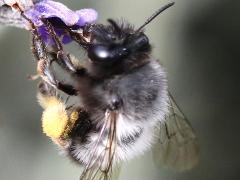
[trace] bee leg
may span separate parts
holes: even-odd
[[[62,91],[67,94],[72,96],[73,95],[77,95],[77,90],[71,85],[63,83],[56,79],[51,69],[50,68],[50,62],[43,59],[40,59],[38,63],[38,68],[37,68],[39,73],[43,79],[44,80],[50,84],[52,86]]]
[[[55,51],[51,51],[47,54],[49,54],[50,57],[51,55],[52,61],[50,62],[54,62],[54,61],[58,63],[63,69],[67,70],[68,73],[69,71],[72,75],[77,74],[79,76],[87,75],[86,74],[87,71],[86,68],[81,65],[80,61],[73,56],[74,55],[68,54],[67,53],[68,58],[69,56],[70,62],[73,66],[75,69],[74,71],[70,71],[62,60],[59,61],[59,57],[57,53]]]
[[[57,60],[56,62],[64,69],[69,72],[74,73],[76,73],[77,70],[76,69],[72,63],[70,59],[70,55],[65,53],[63,49],[63,48],[62,44],[60,40],[56,34],[52,25],[47,19],[42,18],[43,23],[45,24],[50,35],[53,39],[55,46],[54,48],[56,49],[56,58],[53,60]]]
[[[51,69],[50,70],[51,60],[48,54],[46,46],[44,42],[39,34],[37,29],[36,27],[31,20],[26,17],[22,11],[21,10],[22,17],[26,19],[30,24],[31,25],[32,41],[32,51],[35,58],[38,61],[37,70],[42,79],[47,82],[52,86],[60,90],[69,95],[77,95],[77,92],[73,86],[66,84],[63,83],[57,80],[54,75]]]
[[[38,72],[42,78],[44,80],[50,84],[52,86],[60,90],[69,95],[77,95],[77,91],[75,89],[72,85],[66,84],[57,80],[53,73],[53,72],[50,67],[51,65],[51,60],[46,51],[45,45],[38,34],[38,33],[34,34],[33,35],[33,45],[32,47],[33,53],[38,62],[37,69]]]
[[[38,85],[38,92],[42,95],[48,97],[53,96],[57,96],[57,93],[55,88],[54,88],[44,81],[40,81]]]
[[[94,24],[88,24],[86,25],[82,28],[76,30],[71,28],[66,28],[66,30],[70,35],[72,39],[73,40],[81,46],[82,48],[87,49],[88,49],[91,41],[91,34],[92,28],[96,25]]]

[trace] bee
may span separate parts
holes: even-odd
[[[63,46],[54,31],[54,25],[49,19],[42,19],[54,41],[54,45],[50,51],[38,33],[37,29],[32,22],[23,15],[32,25],[32,49],[38,65],[37,70],[42,79],[38,87],[38,100],[43,109],[42,121],[43,131],[49,137],[72,159],[84,167],[80,180],[86,180],[98,179],[102,180],[111,179],[114,167],[125,161],[129,160],[144,153],[149,150],[155,145],[154,159],[164,163],[168,166],[182,170],[191,168],[198,162],[198,148],[197,139],[191,126],[168,90],[166,72],[157,60],[151,56],[151,45],[148,38],[142,29],[162,12],[175,3],[170,3],[157,10],[139,29],[134,29],[132,25],[125,22],[119,23],[109,18],[107,25],[99,24],[90,24],[81,29],[64,28],[79,45],[86,51],[88,56],[87,60],[81,63],[64,51]],[[54,61],[70,76],[71,83],[59,80],[56,73],[51,66]],[[70,99],[74,100],[74,104],[69,104]],[[62,92],[69,98],[64,99]]]

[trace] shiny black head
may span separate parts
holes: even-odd
[[[123,60],[127,61],[128,59],[131,61],[142,55],[149,53],[151,49],[150,47],[149,41],[146,35],[142,32],[136,32],[128,23],[117,24],[113,19],[108,19],[109,25],[96,25],[92,30],[92,42],[88,49],[88,56],[92,62],[104,65],[110,65],[116,63],[122,63]]]
[[[93,26],[92,33],[92,40],[88,48],[88,56],[91,61],[96,64],[103,65],[111,65],[117,63],[127,66],[133,66],[135,67],[143,64],[147,62],[146,60],[151,50],[151,46],[150,46],[148,38],[141,30],[154,19],[162,12],[172,6],[175,2],[170,2],[156,11],[152,16],[147,19],[145,23],[136,30],[130,25],[126,23],[117,24],[114,20],[108,19],[109,25],[105,25],[99,24]]]
[[[133,26],[125,22],[119,23],[111,19],[108,19],[108,25],[98,24],[94,24],[90,26],[90,42],[87,47],[87,51],[90,62],[89,71],[93,76],[97,77],[101,76],[104,77],[108,77],[112,75],[124,73],[147,64],[150,60],[151,45],[149,44],[149,40],[147,36],[143,33],[143,28],[159,15],[162,12],[173,5],[174,3],[172,2],[167,4],[159,9],[150,17],[146,20],[144,24],[137,29],[134,29]]]

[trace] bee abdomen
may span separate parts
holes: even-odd
[[[93,126],[88,113],[86,111],[82,111],[79,115],[78,120],[76,121],[74,126],[72,130],[71,129],[70,137],[74,139],[75,138],[79,139],[82,143],[87,141],[87,138],[90,131],[92,130]]]

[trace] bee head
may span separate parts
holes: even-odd
[[[98,24],[94,24],[90,29],[91,35],[91,39],[89,45],[88,43],[87,51],[90,62],[91,75],[99,77],[99,76],[107,77],[112,75],[125,73],[142,66],[148,63],[152,59],[149,57],[151,50],[151,46],[148,37],[143,33],[143,28],[159,15],[162,12],[173,5],[175,3],[173,2],[167,4],[159,9],[148,18],[143,25],[141,25],[138,29],[134,29],[130,24],[126,23],[118,23],[111,19],[108,19],[108,25]]]
[[[92,62],[104,65],[108,65],[121,62],[130,58],[131,59],[137,55],[148,53],[150,52],[150,46],[148,38],[143,32],[137,32],[129,25],[123,22],[121,25],[117,24],[113,19],[108,19],[109,25],[105,26],[106,25],[98,25],[93,29],[92,34],[92,42],[88,50],[88,56]]]

